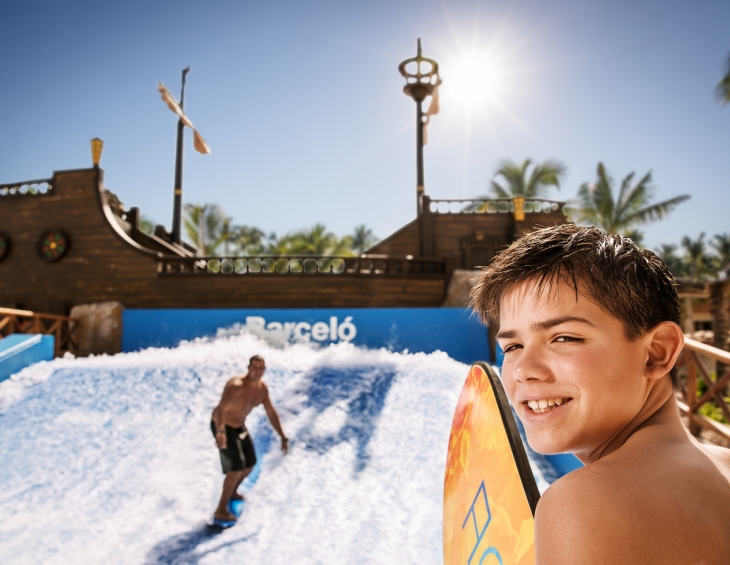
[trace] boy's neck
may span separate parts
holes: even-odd
[[[579,460],[585,464],[592,463],[614,452],[624,445],[637,431],[653,426],[661,426],[661,434],[670,437],[675,435],[679,438],[687,438],[679,418],[678,411],[670,378],[666,376],[658,381],[649,382],[645,401],[636,416],[625,426],[617,431],[604,442],[592,451],[583,453],[574,453]]]

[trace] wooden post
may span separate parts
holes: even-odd
[[[693,309],[693,298],[690,296],[686,296],[684,300],[685,304],[685,310],[684,325],[684,333],[689,334],[693,334],[695,330],[694,326]]]
[[[420,220],[421,242],[421,257],[430,258],[434,256],[433,214],[431,213],[430,206],[431,199],[424,193],[422,196],[423,207],[421,211]]]
[[[713,341],[713,346],[719,349],[727,350],[728,325],[727,320],[727,302],[726,297],[728,280],[718,280],[710,283],[710,310],[712,315]],[[727,365],[718,361],[716,365],[716,373],[718,378],[725,373],[728,367]]]
[[[686,395],[685,400],[690,409],[688,416],[689,420],[688,424],[690,432],[695,436],[698,436],[701,430],[701,426],[693,420],[692,415],[694,412],[691,407],[693,406],[697,399],[697,376],[695,364],[694,352],[685,350],[686,387]]]

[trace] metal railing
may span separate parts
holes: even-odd
[[[0,308],[0,338],[14,333],[54,335],[55,339],[54,348],[54,356],[59,357],[68,352],[75,355],[77,351],[77,344],[74,337],[75,328],[77,320],[69,317],[49,314],[41,314],[30,311],[5,308]]]
[[[443,276],[446,271],[444,261],[432,259],[397,258],[373,256],[347,257],[301,256],[256,256],[254,257],[165,257],[158,260],[158,274],[162,276],[189,275],[254,275],[267,274],[296,276],[301,275],[319,274],[333,276],[347,274],[371,276],[436,275]]]
[[[434,214],[486,214],[515,213],[515,204],[513,199],[430,199],[429,211]],[[524,213],[549,213],[562,212],[565,202],[536,199],[526,199],[523,204]]]
[[[42,179],[40,180],[23,181],[15,183],[0,184],[0,197],[44,196],[51,195],[53,191],[52,179]]]
[[[702,427],[713,430],[730,440],[730,427],[719,423],[700,413],[700,409],[704,404],[713,403],[722,413],[726,421],[730,422],[730,408],[723,394],[723,390],[730,381],[730,352],[725,351],[686,337],[683,351],[677,364],[685,369],[685,381],[683,389],[684,402],[678,402],[680,410],[690,418],[689,427],[693,435],[698,435]],[[714,362],[725,371],[716,378],[712,378],[712,373],[705,358]],[[706,385],[705,391],[701,394],[700,379]]]

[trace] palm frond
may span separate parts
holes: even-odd
[[[493,197],[500,198],[511,198],[510,193],[498,183],[492,179],[491,184],[491,190]]]
[[[629,215],[624,218],[625,225],[630,225],[663,219],[668,214],[675,209],[677,205],[689,199],[691,195],[683,195],[643,208]]]
[[[651,183],[651,170],[636,183],[632,185],[631,182],[634,176],[633,172],[625,178],[622,187],[621,194],[617,202],[615,215],[617,224],[624,225],[624,218],[638,211],[643,207],[650,202],[654,195],[654,189]]]

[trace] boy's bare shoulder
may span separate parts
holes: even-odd
[[[539,562],[549,565],[556,564],[590,563],[596,565],[618,563],[694,563],[704,558],[708,564],[725,563],[730,551],[722,530],[730,515],[730,450],[704,446],[700,449],[714,464],[685,452],[670,460],[653,461],[620,457],[610,457],[574,471],[553,483],[540,499],[536,514],[536,548]],[[711,548],[709,555],[698,555],[699,548]]]
[[[608,536],[602,535],[611,519],[606,510],[611,508],[613,501],[610,493],[612,490],[610,477],[607,483],[603,474],[588,466],[578,469],[561,478],[551,485],[540,499],[536,510],[535,535],[539,561],[547,565],[577,563],[602,564],[604,556],[612,556],[611,542]]]
[[[730,481],[730,449],[713,445],[701,444],[697,442],[696,444],[698,448],[708,456]]]

